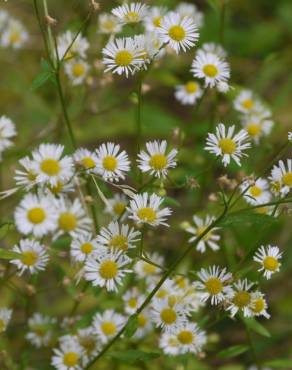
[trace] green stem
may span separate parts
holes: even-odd
[[[47,26],[48,42],[48,50],[50,54],[50,58],[54,66],[55,63],[54,50],[54,48],[53,37],[51,28],[48,24]],[[43,0],[43,3],[44,13],[47,18],[49,16],[48,9],[47,0]]]
[[[257,369],[260,370],[262,369],[262,367],[257,355],[253,342],[250,329],[243,320],[242,320],[245,327],[246,332],[249,344],[253,358],[254,363],[257,365]]]
[[[81,299],[77,299],[79,300],[75,300],[74,304],[69,315],[69,317],[73,317],[76,313],[79,306],[81,302]],[[80,293],[83,294],[87,289],[89,285],[89,281],[87,281],[83,287]]]
[[[137,140],[137,150],[139,153],[141,144],[142,126],[141,118],[142,100],[142,88],[143,78],[144,77],[140,76],[138,84],[137,93],[138,100],[137,105],[136,118],[136,122]]]
[[[225,28],[226,10],[226,5],[225,0],[222,0],[221,10],[220,17],[220,30],[219,32],[220,42],[223,46],[224,44],[224,34]]]

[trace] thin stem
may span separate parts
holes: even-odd
[[[220,20],[220,30],[219,32],[220,42],[223,46],[224,44],[224,35],[225,27],[226,9],[226,4],[225,0],[223,0],[222,3],[221,7]]]
[[[257,369],[260,370],[262,369],[261,364],[258,358],[253,342],[250,329],[244,321],[245,320],[242,320],[243,324],[244,324],[248,340],[251,351],[253,358],[254,363],[257,365]]]
[[[74,304],[69,315],[69,317],[71,317],[75,315],[79,306],[81,302],[81,299],[77,299],[79,300],[75,300]],[[87,289],[89,285],[89,281],[87,281],[84,285],[80,293],[83,294]]]
[[[95,230],[95,234],[98,231],[99,227],[97,216],[97,213],[94,201],[90,204],[90,205],[92,216],[94,224]],[[89,179],[89,177],[86,182],[86,189],[89,196],[93,199],[92,190],[91,192],[91,187]]]
[[[38,22],[40,30],[41,31],[44,44],[47,56],[49,61],[52,66],[53,64],[51,58],[50,50],[49,47],[46,33],[44,28],[42,22],[38,6],[37,1],[38,0],[34,0],[33,2],[34,4],[34,8],[35,12]]]
[[[53,66],[54,64],[55,59],[54,56],[54,45],[52,31],[49,25],[47,25],[48,43],[48,50],[50,54],[50,58],[52,61]],[[43,0],[43,3],[44,13],[47,18],[49,16],[48,9],[47,0]]]
[[[138,102],[137,102],[136,121],[137,139],[137,150],[139,153],[140,149],[141,142],[142,128],[141,116],[142,102],[142,86],[143,78],[144,77],[140,76],[138,84],[137,93]]]

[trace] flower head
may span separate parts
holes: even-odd
[[[229,305],[226,310],[230,310],[232,318],[234,316],[235,316],[238,311],[242,311],[244,316],[248,317],[251,316],[250,306],[251,302],[251,294],[250,290],[254,283],[250,282],[249,283],[247,279],[242,280],[238,280],[233,286],[233,291],[232,296],[231,296],[229,301]]]
[[[96,240],[91,233],[83,233],[79,235],[77,234],[72,241],[71,246],[71,255],[72,259],[76,261],[83,262],[89,258],[91,258],[95,256],[98,252],[100,248]]]
[[[54,354],[52,358],[52,365],[58,370],[82,370],[81,362],[83,353],[82,347],[80,345],[76,337],[71,336],[67,336],[60,341],[60,347],[53,350]]]
[[[13,121],[5,116],[1,116],[0,119],[0,160],[1,158],[2,152],[6,149],[12,146],[13,144],[11,140],[17,133],[16,134],[15,124],[12,122]]]
[[[105,13],[103,13],[99,15],[98,20],[98,31],[99,33],[108,34],[112,35],[120,32],[122,28],[122,26],[117,17],[111,14]]]
[[[257,271],[263,271],[264,276],[268,279],[270,279],[272,275],[280,270],[281,263],[278,261],[282,258],[282,254],[277,246],[273,246],[269,245],[267,247],[261,246],[258,250],[253,258],[253,259],[261,265],[260,269]]]
[[[97,334],[102,343],[106,343],[115,336],[125,323],[126,318],[122,315],[110,309],[102,313],[98,313],[94,316],[93,323],[93,329]]]
[[[85,80],[88,74],[89,68],[89,64],[85,61],[82,59],[78,59],[74,58],[69,60],[65,63],[65,72],[74,87],[75,86],[82,84]]]
[[[192,105],[202,96],[203,92],[200,86],[196,81],[192,80],[190,80],[185,84],[176,86],[175,92],[175,96],[178,101],[185,105]]]
[[[0,334],[2,334],[6,329],[8,325],[12,315],[12,310],[5,307],[1,307],[3,308],[0,308]]]
[[[281,159],[278,163],[278,165],[274,165],[271,172],[271,176],[269,178],[271,182],[271,187],[273,192],[280,195],[284,196],[289,193],[292,187],[292,159],[287,159],[286,165]]]
[[[240,188],[242,192],[243,196],[247,203],[254,205],[258,205],[262,204],[267,203],[269,202],[271,198],[271,194],[269,190],[269,185],[268,181],[262,178],[257,178],[253,184],[250,184],[247,180],[242,183],[240,187]]]
[[[48,316],[43,315],[37,312],[33,314],[33,316],[29,318],[28,323],[29,330],[26,335],[26,339],[37,348],[45,347],[49,345],[53,337],[52,326],[55,324],[56,320]]]
[[[144,19],[145,16],[147,12],[147,6],[143,4],[137,2],[133,2],[128,4],[127,3],[117,7],[112,10],[112,13],[119,19],[122,24],[137,23]]]

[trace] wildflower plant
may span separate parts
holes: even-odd
[[[206,43],[204,31],[210,12],[186,2],[157,2],[154,6],[141,2],[102,5],[92,0],[83,8],[89,14],[79,22],[74,12],[64,16],[65,4],[52,6],[50,2],[33,0],[31,20],[35,25],[16,19],[6,10],[0,10],[0,47],[7,57],[27,61],[26,51],[33,54],[32,61],[41,60],[41,70],[25,93],[33,98],[33,103],[16,114],[8,103],[0,120],[0,162],[1,167],[0,288],[3,292],[0,309],[0,343],[3,354],[3,369],[29,369],[90,370],[106,368],[176,369],[224,367],[230,357],[236,357],[239,366],[262,369],[269,363],[255,344],[254,335],[273,337],[266,319],[274,320],[275,293],[268,287],[271,279],[275,286],[285,270],[288,241],[285,231],[290,211],[292,182],[291,131],[280,137],[281,149],[273,139],[274,114],[270,108],[248,84],[244,87],[230,45],[225,41],[228,1],[209,1],[219,16],[218,31],[220,42],[212,36]],[[42,129],[34,127],[28,140],[26,122],[43,103],[50,117]],[[291,359],[275,359],[276,366],[292,368]],[[26,74],[17,65],[18,73]]]

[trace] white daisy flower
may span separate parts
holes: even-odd
[[[70,58],[77,57],[84,58],[86,57],[86,53],[89,47],[89,44],[86,38],[79,34],[75,40],[74,41],[75,35],[72,31],[67,31],[63,33],[63,34],[59,36],[57,40],[58,50],[58,56],[60,60],[64,59],[67,60],[72,59]]]
[[[125,252],[129,250],[127,249],[135,248],[135,244],[140,240],[141,233],[133,228],[130,228],[128,225],[124,224],[119,225],[119,223],[113,220],[107,227],[103,227],[100,231],[100,233],[97,237],[96,242],[105,247],[112,248]]]
[[[130,205],[127,209],[129,213],[129,218],[134,220],[138,224],[143,224],[145,223],[155,227],[159,225],[169,226],[166,222],[167,217],[171,215],[172,211],[167,207],[160,209],[163,199],[155,194],[150,195],[145,192],[143,193],[134,195],[130,201]]]
[[[252,114],[262,109],[263,109],[262,105],[251,90],[247,90],[245,89],[240,92],[236,97],[233,104],[234,104],[235,111],[236,110],[241,113],[248,114]]]
[[[181,48],[184,52],[189,48],[193,47],[198,39],[199,35],[197,31],[197,26],[191,17],[186,16],[182,18],[178,13],[171,12],[163,17],[161,21],[161,25],[158,29],[162,43],[167,43],[178,54]]]
[[[287,195],[290,191],[292,187],[292,159],[287,159],[286,165],[281,159],[278,163],[278,165],[274,165],[271,172],[271,176],[268,178],[271,180],[272,190],[273,192],[278,193],[283,196]]]
[[[73,175],[73,162],[71,157],[67,156],[62,157],[64,149],[64,145],[48,144],[41,144],[38,148],[32,152],[32,156],[33,162],[35,166],[35,170],[37,173],[37,182],[42,183],[49,184],[53,186],[57,186],[58,182],[64,183],[70,180]]]
[[[292,132],[288,132],[288,141],[292,142]]]
[[[43,271],[48,263],[49,257],[46,250],[46,247],[35,240],[27,239],[23,239],[19,241],[19,245],[15,245],[12,250],[12,251],[20,254],[21,256],[19,258],[10,260],[10,264],[11,263],[15,265],[19,271],[18,274],[22,275],[25,270],[27,270],[32,274],[33,274],[39,271]]]
[[[211,53],[207,53],[203,51],[199,51],[196,56],[192,63],[191,71],[195,77],[200,78],[205,80],[205,87],[209,87],[212,88],[216,86],[219,82],[227,82],[230,77],[230,67],[228,63],[224,59],[220,58],[215,54]]]
[[[96,165],[95,172],[102,176],[106,181],[114,181],[118,182],[120,179],[125,180],[125,173],[130,170],[130,162],[127,154],[124,150],[120,151],[120,145],[109,142],[101,145],[97,150],[96,148],[97,161]]]
[[[137,319],[137,330],[134,335],[133,337],[137,339],[140,339],[146,336],[153,328],[152,322],[151,319],[151,312],[149,309],[145,309],[140,313],[138,314]]]
[[[105,212],[109,214],[113,217],[114,220],[118,219],[122,220],[126,218],[127,214],[126,208],[128,203],[128,200],[126,196],[122,193],[120,194],[114,194],[113,198],[107,199],[108,203],[106,207]]]
[[[206,344],[207,338],[205,332],[200,330],[196,323],[185,323],[180,326],[174,330],[172,334],[174,335],[176,340],[178,343],[178,354],[193,353],[197,354],[202,351],[202,347]],[[166,341],[161,339],[161,343],[162,347]],[[167,353],[168,345],[165,349]],[[160,348],[164,349],[163,347]]]
[[[256,291],[251,293],[250,312],[248,313],[249,315],[258,317],[259,316],[263,316],[267,318],[268,319],[270,318],[270,314],[267,311],[268,306],[266,301],[264,297],[264,294],[258,291]]]
[[[0,334],[1,334],[6,331],[8,325],[11,319],[12,314],[12,310],[5,307],[1,307],[3,308],[0,308]]]
[[[126,3],[113,9],[112,12],[120,21],[123,25],[124,24],[138,23],[143,20],[147,13],[148,7],[145,5],[141,3],[135,2],[134,4],[133,2],[128,4]]]
[[[85,272],[84,277],[86,280],[91,281],[93,286],[97,286],[104,287],[109,291],[118,291],[118,286],[122,284],[122,280],[127,273],[131,273],[133,271],[125,268],[125,265],[129,265],[132,260],[121,251],[115,251],[111,250],[101,254],[96,255],[94,260],[93,258],[89,259],[85,262],[84,271]]]
[[[216,231],[220,229],[217,227],[215,227],[207,233],[199,242],[196,247],[196,249],[202,253],[206,252],[207,247],[211,248],[214,251],[218,250],[221,247],[217,244],[220,239],[220,235],[216,234]],[[193,219],[195,226],[190,226],[185,230],[188,232],[194,235],[194,236],[189,239],[190,244],[192,242],[206,230],[215,219],[215,218],[208,215],[207,215],[205,219],[199,218],[200,217],[193,215]]]
[[[82,370],[84,366],[81,366],[81,362],[83,353],[83,350],[75,336],[66,336],[66,340],[60,340],[60,347],[53,349],[54,354],[52,358],[51,364],[58,370]]]
[[[273,246],[269,245],[267,247],[261,246],[258,250],[253,258],[253,259],[261,265],[260,269],[257,271],[263,271],[264,276],[268,279],[270,279],[272,275],[280,270],[281,263],[278,261],[282,258],[282,254],[277,246]]]
[[[219,58],[225,59],[227,57],[227,53],[225,49],[219,44],[212,42],[208,43],[204,43],[201,47],[201,48],[197,50],[197,53],[201,52],[214,54]]]
[[[225,94],[232,88],[228,83],[224,81],[220,81],[216,86],[217,91],[221,93]]]
[[[75,237],[90,231],[92,225],[92,221],[88,216],[87,218],[86,212],[78,198],[77,198],[72,202],[68,199],[62,197],[55,200],[56,207],[57,221],[58,231],[54,238],[56,238],[63,234],[67,233],[74,238]]]
[[[267,203],[271,200],[271,194],[269,190],[269,185],[268,181],[262,178],[257,178],[253,184],[252,184],[247,180],[242,183],[240,187],[240,189],[246,202],[253,205],[258,205],[262,204]]]
[[[75,152],[73,156],[76,165],[87,172],[90,172],[95,168],[98,161],[97,155],[95,153],[84,148],[80,148],[75,151]]]
[[[171,332],[187,321],[186,314],[184,308],[181,304],[177,303],[173,304],[169,304],[168,299],[164,299],[160,300],[154,298],[151,306],[152,308],[151,313],[151,317],[153,322],[156,326],[161,328],[167,332]]]
[[[232,274],[226,271],[226,268],[221,269],[217,266],[213,266],[208,269],[201,268],[197,275],[201,281],[196,282],[197,289],[202,291],[201,298],[202,302],[206,302],[210,298],[212,305],[216,305],[225,300],[231,296],[233,291],[229,284],[232,278]]]
[[[175,87],[175,96],[178,101],[185,105],[191,105],[195,104],[198,99],[202,96],[203,92],[203,91],[200,86],[196,81],[192,80],[187,82],[187,83],[183,85],[179,85]]]
[[[81,347],[83,349],[83,353],[81,362],[83,367],[87,366],[90,361],[91,360],[98,354],[101,348],[100,347],[100,341],[97,335],[94,331],[94,328],[90,326],[90,327],[79,329],[76,336]]]
[[[246,279],[242,280],[238,280],[233,286],[233,293],[229,301],[229,305],[226,309],[231,311],[231,317],[234,317],[238,311],[242,311],[244,316],[247,317],[251,316],[250,304],[251,302],[251,292],[249,291],[254,284],[254,283],[250,282]]]
[[[125,293],[122,298],[124,302],[124,309],[126,313],[130,315],[134,314],[144,301],[145,300],[145,296],[140,293],[138,289],[134,287],[135,288],[132,288]]]
[[[32,194],[28,193],[22,200],[15,210],[14,217],[16,226],[19,232],[25,235],[32,233],[35,237],[41,237],[49,233],[53,232],[56,228],[56,217],[55,210],[54,206],[50,197],[39,194],[39,195]]]
[[[9,14],[6,10],[0,10],[0,32],[4,31],[3,30],[7,25],[7,24],[11,18]]]
[[[166,154],[167,144],[166,140],[160,141],[147,142],[146,145],[147,152],[143,150],[138,154],[138,166],[142,172],[148,172],[156,177],[166,177],[169,168],[173,168],[176,167],[176,161],[175,157],[176,157],[178,151],[176,149],[172,149],[168,154]]]
[[[50,344],[53,337],[52,327],[56,322],[56,320],[48,316],[43,315],[40,313],[34,313],[33,316],[28,319],[28,324],[29,330],[25,337],[31,344],[37,348],[46,347]]]
[[[25,28],[22,23],[17,20],[11,18],[8,22],[0,37],[0,46],[5,47],[11,47],[14,49],[18,49],[22,48],[29,38],[27,30]]]
[[[0,119],[0,160],[2,152],[13,145],[13,143],[11,140],[11,138],[15,137],[17,133],[15,128],[15,124],[12,121],[12,120],[5,116],[1,116]]]
[[[203,26],[204,16],[202,12],[200,12],[195,4],[188,3],[184,2],[180,2],[176,8],[175,7],[175,12],[179,14],[181,18],[187,17],[191,17],[198,28],[200,28]]]
[[[143,56],[145,53],[144,49],[139,48],[139,44],[133,38],[128,37],[124,38],[118,38],[110,41],[102,50],[103,58],[102,62],[106,67],[105,72],[111,71],[120,75],[125,74],[127,78],[129,74],[134,74],[144,65],[144,61]]]
[[[45,184],[43,191],[47,194],[55,196],[65,195],[67,193],[73,192],[75,191],[74,184],[71,180],[71,182],[67,182],[65,183],[61,181],[59,181],[55,184],[57,185],[52,186],[51,184]]]
[[[16,182],[16,185],[20,187],[24,187],[28,190],[29,190],[35,185],[36,185],[37,174],[34,163],[28,156],[25,157],[19,160],[19,162],[23,169],[20,170],[16,169],[14,178]]]
[[[241,165],[240,160],[241,156],[246,156],[248,155],[242,152],[251,147],[251,145],[248,141],[248,135],[245,130],[241,130],[236,134],[234,135],[235,126],[229,126],[227,130],[225,125],[223,123],[219,123],[216,128],[216,134],[208,133],[206,145],[204,149],[216,155],[222,157],[222,161],[225,167],[229,164],[232,158],[239,166]]]
[[[175,333],[173,332],[162,332],[161,335],[159,342],[159,346],[163,351],[166,354],[172,356],[176,356],[179,354],[179,350],[180,344]]]
[[[98,20],[98,32],[100,33],[113,35],[120,32],[122,30],[122,26],[119,21],[119,19],[115,16],[111,14],[105,13],[103,13],[99,15]]]
[[[175,284],[174,280],[172,279],[166,279],[155,295],[155,298],[159,300],[164,300],[168,298],[170,296],[176,294],[174,295],[178,295],[180,290]],[[155,288],[156,282],[154,278],[153,281],[151,283],[150,288],[151,290]]]
[[[83,262],[89,258],[93,257],[97,254],[100,249],[100,248],[96,240],[91,233],[83,233],[79,235],[76,235],[72,241],[71,246],[71,251],[70,251],[72,259],[77,262]]]
[[[157,31],[161,25],[161,21],[167,12],[167,7],[154,6],[149,8],[148,9],[147,13],[144,19],[144,24],[147,32]]]
[[[116,335],[126,322],[126,318],[122,315],[117,313],[113,310],[109,309],[100,314],[99,312],[94,316],[93,321],[93,329],[97,334],[102,343],[106,343]]]
[[[263,119],[258,115],[245,115],[241,121],[242,125],[244,128],[248,133],[252,140],[257,144],[259,144],[259,140],[264,136],[265,136],[269,135],[271,131],[274,124],[273,120],[267,119]]]
[[[146,71],[148,66],[154,59],[158,59],[161,56],[162,50],[161,48],[162,44],[160,40],[155,33],[145,33],[147,34],[134,35],[134,40],[139,50],[143,50],[142,51],[141,59],[142,58],[144,63],[140,66],[142,67],[142,65]]]
[[[67,75],[73,86],[76,86],[82,84],[85,80],[88,74],[89,68],[89,64],[85,61],[81,59],[79,59],[73,58],[75,59],[71,59],[66,62],[64,67],[66,75]]]
[[[134,267],[134,270],[137,275],[141,278],[145,278],[149,281],[153,281],[156,278],[161,274],[161,269],[158,267],[145,261],[141,260],[140,260],[138,261],[137,261]],[[156,265],[163,266],[164,264],[164,258],[157,253],[155,252],[148,256],[149,261],[154,261]]]

